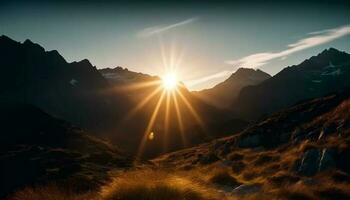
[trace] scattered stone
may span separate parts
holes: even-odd
[[[253,194],[259,192],[261,189],[261,185],[257,184],[251,184],[249,185],[243,184],[239,186],[234,189],[233,188],[232,194],[237,196],[241,196]]]

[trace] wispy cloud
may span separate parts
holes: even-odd
[[[236,69],[231,71],[227,70],[223,71],[213,74],[207,76],[192,80],[186,81],[186,85],[190,87],[203,83],[207,82],[207,81],[215,79],[220,78],[231,75],[232,73],[236,71]]]
[[[312,36],[311,37],[307,37],[287,46],[288,48],[282,51],[278,52],[265,52],[253,54],[242,58],[237,60],[232,60],[226,61],[227,64],[236,65],[247,67],[254,68],[267,64],[270,61],[274,59],[279,58],[285,59],[289,55],[299,51],[330,42],[336,39],[350,34],[350,25],[345,26],[332,29],[323,30],[307,34]]]
[[[146,28],[142,30],[137,34],[139,38],[140,37],[149,37],[153,35],[159,34],[163,32],[165,32],[178,27],[192,23],[198,20],[198,18],[196,17],[192,18],[190,18],[183,21],[179,22],[169,25],[157,26]]]
[[[280,58],[282,60],[286,59],[290,55],[296,52],[309,48],[330,42],[338,38],[343,37],[350,34],[350,25],[346,25],[348,26],[344,26],[332,29],[328,29],[315,32],[307,33],[311,36],[300,40],[292,44],[289,44],[286,49],[278,52],[263,52],[250,55],[237,60],[232,60],[226,61],[227,64],[234,65],[235,68],[232,70],[228,70],[222,71],[217,73],[202,77],[198,79],[187,81],[186,85],[193,86],[204,83],[211,80],[229,76],[230,74],[235,72],[238,67],[255,68],[266,64],[270,61],[274,59]]]

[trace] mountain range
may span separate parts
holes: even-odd
[[[155,95],[141,108],[131,115],[129,115],[139,104],[161,85],[161,78],[130,71],[119,67],[112,69],[98,69],[87,60],[69,63],[56,51],[47,51],[39,45],[27,40],[22,43],[13,40],[5,36],[0,36],[0,65],[3,70],[0,76],[0,101],[23,104],[30,104],[38,107],[53,116],[64,119],[79,127],[89,130],[98,136],[106,138],[132,154],[136,153],[147,128],[151,115],[155,108],[161,92]],[[184,131],[188,132],[186,146],[190,146],[214,138],[243,129],[247,123],[243,120],[237,119],[228,112],[214,107],[198,99],[183,85],[179,89],[183,96],[187,99],[186,103],[178,97],[179,107],[186,108],[187,104],[191,104],[197,115],[202,116],[201,123],[208,125],[204,127],[199,127],[198,119],[194,117],[192,111],[186,109],[182,111],[183,130],[179,130],[179,125],[173,122],[169,128],[169,133],[165,135],[164,118],[160,117],[156,118],[152,132],[156,133],[155,141],[145,149],[145,155],[156,155],[162,152],[181,148],[186,145],[179,141],[179,137]],[[208,136],[209,129],[217,129],[222,122],[230,125]],[[165,105],[161,105],[158,116],[165,116]],[[177,113],[173,105],[170,113]],[[164,141],[168,143],[168,149],[164,149]],[[147,82],[158,82],[154,83],[148,85]],[[169,138],[164,137],[169,134]]]
[[[217,170],[218,174],[212,180],[220,190],[229,195],[233,195],[242,199],[259,199],[263,197],[267,199],[349,199],[350,169],[349,157],[350,153],[350,120],[349,116],[350,106],[350,87],[336,93],[302,102],[288,108],[272,114],[263,118],[240,133],[236,135],[220,139],[191,148],[163,155],[151,161],[156,165],[166,168],[191,171],[205,169],[209,172]]]
[[[248,119],[256,119],[262,116],[278,110],[292,105],[300,101],[325,95],[339,90],[340,89],[350,86],[350,54],[332,48],[328,48],[319,54],[308,59],[299,64],[284,68],[283,70],[261,84],[249,86],[242,89],[238,97],[232,104],[232,109],[242,117]]]
[[[158,103],[163,91],[154,93],[161,85],[160,77],[134,72],[122,67],[98,69],[87,60],[69,63],[56,51],[47,51],[39,45],[27,40],[21,43],[0,35],[0,104],[1,138],[0,142],[1,180],[1,198],[27,185],[43,185],[54,182],[61,187],[72,187],[84,192],[102,185],[113,177],[110,173],[120,174],[129,169],[137,170],[143,168],[174,172],[178,170],[197,181],[194,185],[205,183],[206,188],[214,188],[222,194],[240,197],[253,194],[266,199],[333,199],[326,196],[349,199],[350,177],[349,149],[350,114],[350,55],[333,48],[327,49],[297,65],[287,67],[272,77],[261,70],[240,68],[225,81],[210,89],[197,92],[190,92],[182,82],[177,85],[180,93],[175,96],[182,115],[178,119],[175,100],[169,100],[168,110],[165,101]],[[144,145],[140,163],[134,162],[144,139],[150,136],[145,130],[152,132],[152,139],[148,139]],[[219,169],[226,172],[215,178],[207,178]],[[199,181],[197,176],[203,169],[206,175]],[[331,185],[331,189],[321,184],[325,181]],[[152,117],[154,110],[158,110],[158,117]],[[146,130],[150,122],[154,123],[150,130]],[[157,157],[150,161],[144,162],[149,157]],[[187,180],[180,176],[176,179]],[[167,125],[167,118],[172,122]]]

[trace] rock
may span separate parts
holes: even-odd
[[[312,176],[316,174],[318,172],[319,168],[319,162],[321,153],[319,149],[311,149],[307,151],[303,154],[303,156],[300,166],[298,170],[298,173],[302,175],[308,176]]]
[[[294,163],[293,170],[297,171],[298,174],[306,176],[312,176],[321,171],[323,171],[331,168],[336,166],[336,162],[333,155],[335,154],[334,150],[324,148],[322,151],[319,149],[311,149],[307,151],[303,154],[302,158],[295,161]]]
[[[222,149],[221,153],[224,155],[226,155],[231,152],[231,144],[226,142],[223,146]]]
[[[244,136],[238,139],[237,144],[238,147],[243,148],[253,148],[257,147],[261,145],[260,136],[261,135],[255,134],[257,135],[252,135]]]
[[[300,128],[296,128],[293,132],[291,138],[293,142],[298,142],[302,140],[305,136],[305,132]]]
[[[332,151],[328,149],[323,149],[322,152],[321,157],[319,163],[319,171],[321,171],[331,168],[335,166],[335,162],[332,155]]]
[[[234,195],[239,196],[241,196],[253,194],[259,192],[261,189],[261,185],[257,184],[251,184],[249,185],[243,184],[239,186],[232,190],[234,191],[230,192]]]

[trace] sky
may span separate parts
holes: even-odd
[[[285,67],[299,63],[327,48],[333,47],[343,51],[350,52],[350,2],[338,0],[284,1],[269,0],[263,1],[180,1],[114,1],[102,0],[98,1],[90,0],[84,1],[74,0],[53,1],[14,0],[10,1],[0,1],[0,35],[6,35],[15,40],[23,42],[27,38],[39,44],[47,50],[57,50],[68,62],[77,61],[87,58],[98,68],[121,66],[133,71],[162,76],[170,70],[176,71],[177,76],[191,90],[199,90],[212,87],[227,78],[240,67],[258,68],[272,75],[276,74]]]

